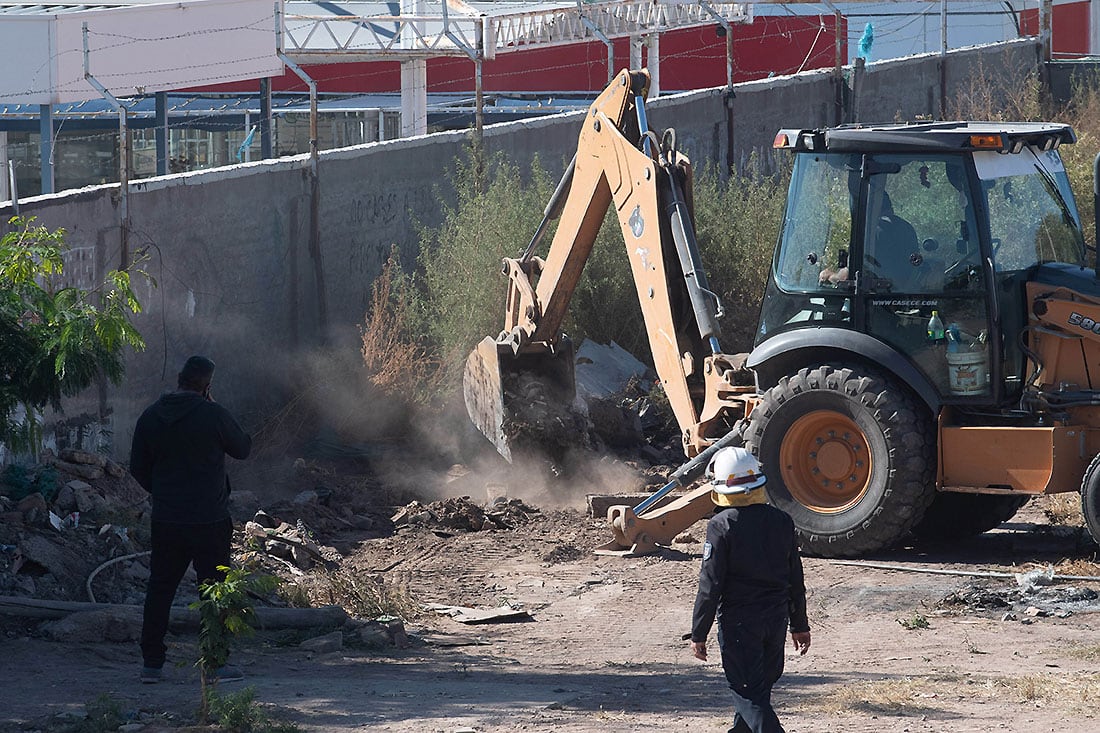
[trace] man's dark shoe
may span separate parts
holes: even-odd
[[[140,681],[144,684],[154,684],[160,682],[163,678],[162,668],[157,667],[143,667],[140,676]]]

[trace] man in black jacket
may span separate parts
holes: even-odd
[[[140,680],[150,684],[160,680],[166,653],[164,638],[167,631],[171,607],[178,585],[189,565],[193,564],[200,584],[206,580],[223,580],[225,575],[216,568],[229,565],[232,527],[228,504],[229,487],[224,456],[243,459],[249,455],[252,441],[226,409],[213,401],[210,390],[215,364],[205,357],[189,357],[178,376],[178,391],[164,394],[140,416],[135,427],[130,462],[131,473],[151,496],[151,565],[145,602],[141,643],[144,665]]]
[[[734,698],[735,718],[729,733],[784,733],[771,703],[771,689],[783,672],[785,635],[789,625],[795,650],[804,655],[812,642],[807,617],[803,572],[792,521],[786,513],[768,505],[764,489],[766,479],[756,458],[742,447],[720,449],[707,470],[713,477],[711,498],[721,509],[708,522],[691,631],[691,650],[696,659],[707,660],[706,640],[717,613],[719,623],[718,636],[723,668]]]

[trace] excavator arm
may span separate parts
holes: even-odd
[[[645,71],[621,71],[593,103],[582,124],[576,153],[560,183],[529,246],[520,257],[504,261],[503,272],[508,278],[504,328],[497,338],[486,337],[468,357],[464,378],[464,396],[471,419],[509,461],[519,440],[515,407],[523,401],[568,405],[574,397],[572,349],[560,330],[572,297],[607,211],[613,206],[621,228],[653,358],[654,365],[681,431],[686,455],[695,457],[731,431],[738,419],[745,417],[753,387],[738,383],[739,366],[719,349],[719,300],[708,288],[696,245],[690,206],[691,168],[689,160],[675,150],[675,134],[670,130],[660,139],[649,129],[644,106],[650,79]],[[659,535],[678,532],[700,517],[702,503],[698,499]],[[545,259],[534,254],[554,218],[559,222]],[[631,531],[618,538],[632,546],[641,530]],[[636,526],[643,517],[639,511],[631,520]]]

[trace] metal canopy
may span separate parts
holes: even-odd
[[[271,0],[105,0],[98,2],[65,2],[37,3],[0,1],[0,102],[59,104],[94,98],[103,94],[90,79],[95,77],[115,97],[196,87],[209,84],[256,79],[284,73],[275,48],[275,16]]]
[[[536,3],[439,1],[439,13],[403,14],[396,3],[372,2],[329,3],[286,0],[282,12],[282,51],[298,63],[334,63],[376,60],[411,60],[442,56],[479,57],[488,60],[501,53],[625,37],[714,23],[719,17],[729,23],[749,23],[752,19],[750,3],[711,3],[704,0],[621,0],[593,3]]]

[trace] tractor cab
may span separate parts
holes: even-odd
[[[806,349],[825,352],[846,351],[858,360],[875,362],[904,379],[930,406],[955,403],[991,405],[1018,399],[1025,381],[1026,358],[1021,335],[1028,319],[1025,286],[1043,267],[1050,277],[1092,278],[1092,271],[1082,271],[1085,255],[1080,220],[1058,151],[1060,144],[1075,142],[1074,132],[1066,125],[962,122],[780,131],[774,147],[795,152],[785,217],[761,311],[755,349],[749,361],[764,389],[796,359],[804,362]]]

